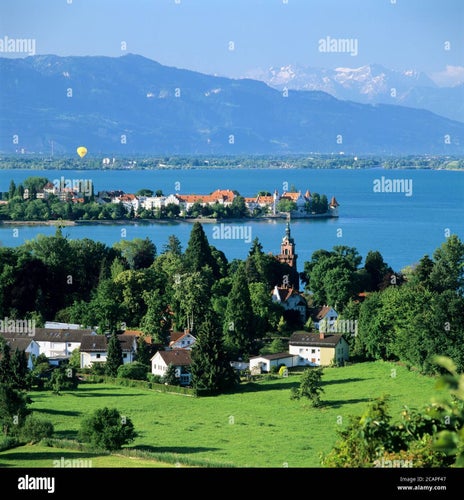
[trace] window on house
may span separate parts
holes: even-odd
[[[311,349],[311,354],[315,354],[316,350],[315,349]]]
[[[127,353],[123,353],[123,358],[127,358]]]
[[[101,355],[98,353],[96,355],[97,360],[98,359],[99,359]]]

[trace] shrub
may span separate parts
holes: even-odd
[[[134,440],[137,435],[131,420],[125,416],[121,416],[117,409],[105,407],[101,409],[98,409],[83,421],[79,433],[79,439],[84,442],[89,443],[94,449],[113,451],[120,449],[126,444]]]
[[[28,416],[20,432],[20,436],[21,440],[31,443],[35,443],[40,441],[45,438],[51,438],[54,432],[54,428],[52,423],[48,421],[38,419],[32,416]]]
[[[148,370],[146,365],[136,361],[135,362],[129,363],[119,366],[117,374],[117,378],[125,378],[135,380],[147,380],[147,376]]]

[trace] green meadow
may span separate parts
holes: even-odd
[[[387,393],[390,397],[390,412],[395,421],[403,407],[421,408],[437,394],[434,378],[426,377],[393,363],[378,361],[350,365],[342,368],[324,368],[322,404],[319,408],[312,408],[306,400],[290,400],[291,387],[299,385],[299,373],[290,373],[289,377],[269,379],[242,385],[239,392],[233,394],[199,398],[115,385],[84,383],[75,391],[55,395],[50,392],[31,392],[34,416],[52,421],[56,439],[75,440],[83,416],[105,406],[117,408],[121,414],[132,420],[138,437],[117,455],[97,455],[70,450],[33,445],[4,451],[0,455],[0,467],[52,467],[54,459],[80,457],[92,459],[92,467],[146,467],[167,466],[275,468],[281,467],[302,468],[320,467],[320,454],[328,452],[337,440],[337,432],[348,423],[350,415],[360,415],[372,400]]]

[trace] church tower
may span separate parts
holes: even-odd
[[[284,287],[291,287],[298,291],[299,289],[299,275],[297,269],[297,255],[295,252],[295,242],[291,235],[290,222],[290,218],[288,218],[286,225],[285,235],[282,240],[281,247],[281,253],[277,257],[280,262],[287,265],[291,268],[290,275],[286,277],[284,275],[283,283]]]

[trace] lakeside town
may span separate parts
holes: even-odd
[[[141,189],[135,193],[128,193],[121,190],[103,190],[95,193],[93,183],[90,179],[66,179],[62,176],[52,181],[42,177],[31,177],[17,185],[11,180],[8,192],[3,193],[0,202],[0,221],[11,221],[89,220],[166,219],[198,219],[287,218],[290,214],[292,218],[337,218],[339,204],[334,195],[329,201],[326,194],[320,194],[307,189],[303,192],[292,185],[285,191],[259,191],[256,196],[245,197],[235,190],[219,189],[207,194],[182,194],[176,191],[165,195],[161,190]]]

